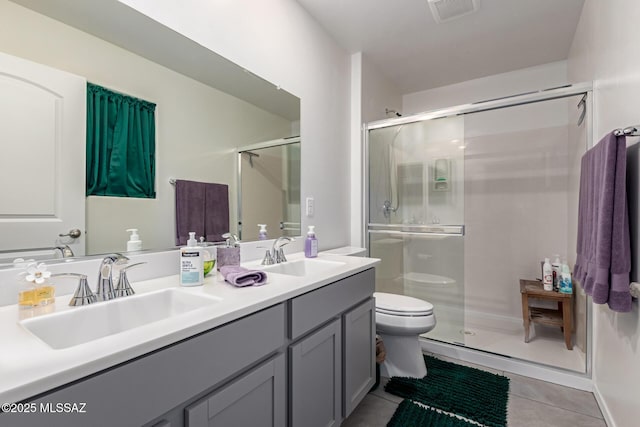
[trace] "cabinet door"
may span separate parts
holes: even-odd
[[[367,394],[375,382],[375,309],[374,298],[370,299],[343,315],[343,333],[344,355],[343,371],[344,385],[344,397],[343,416],[346,418]]]
[[[324,427],[341,425],[341,394],[342,384],[341,353],[341,323],[338,319],[291,346],[289,350],[290,360],[291,427]]]
[[[283,427],[286,423],[285,357],[283,353],[247,374],[197,403],[185,409],[186,424],[190,427],[244,427],[248,426],[257,427]]]

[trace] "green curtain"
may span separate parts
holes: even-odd
[[[146,198],[155,198],[155,104],[111,91],[98,85],[87,83],[86,195],[115,196]]]

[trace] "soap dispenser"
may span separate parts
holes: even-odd
[[[305,242],[305,257],[310,258],[317,257],[318,251],[318,242],[314,230],[315,226],[308,226],[308,230],[307,235]]]
[[[267,236],[266,224],[258,224],[258,225],[260,228],[258,238],[260,240],[267,240],[268,237]]]
[[[180,284],[183,286],[196,286],[204,284],[204,267],[202,249],[197,244],[195,237],[195,232],[189,232],[189,238],[187,242],[187,246],[180,249]]]
[[[240,265],[240,250],[239,241],[236,235],[230,233],[226,233],[221,236],[226,239],[226,245],[223,247],[217,247],[217,268],[219,272],[220,268],[226,265]]]
[[[138,229],[133,228],[131,229],[127,229],[126,231],[131,233],[129,240],[128,242],[127,240],[127,252],[136,251],[138,251],[142,250],[142,242],[138,234]]]

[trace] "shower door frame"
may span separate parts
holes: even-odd
[[[426,121],[442,118],[511,107],[581,95],[585,95],[585,103],[586,149],[593,147],[593,82],[583,82],[575,84],[529,92],[510,96],[424,112],[404,117],[385,119],[363,124],[362,131],[363,157],[362,180],[364,192],[362,211],[362,225],[361,230],[368,257],[370,254],[369,230],[371,225],[369,222],[369,131],[389,127]],[[536,365],[562,373],[566,373],[580,377],[592,378],[592,306],[588,298],[586,310],[586,334],[586,365],[584,373],[540,364],[534,361],[521,360],[525,363]],[[480,352],[482,351],[467,347],[462,347],[471,352]],[[441,343],[445,346],[461,347],[451,343]],[[498,355],[502,358],[511,358],[507,355]],[[421,337],[421,340],[432,340]]]

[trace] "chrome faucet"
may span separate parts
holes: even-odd
[[[123,255],[116,253],[106,256],[101,262],[98,274],[98,280],[96,294],[98,301],[107,301],[117,297],[113,284],[113,265],[120,265],[125,263],[130,259]]]
[[[293,241],[294,239],[290,237],[283,236],[276,239],[273,244],[272,249],[272,255],[273,259],[276,264],[284,262],[288,262],[287,261],[282,247],[287,244]]]
[[[71,248],[67,245],[62,245],[64,246],[56,246],[53,251],[59,251],[62,258],[69,258],[74,257],[74,254]]]

